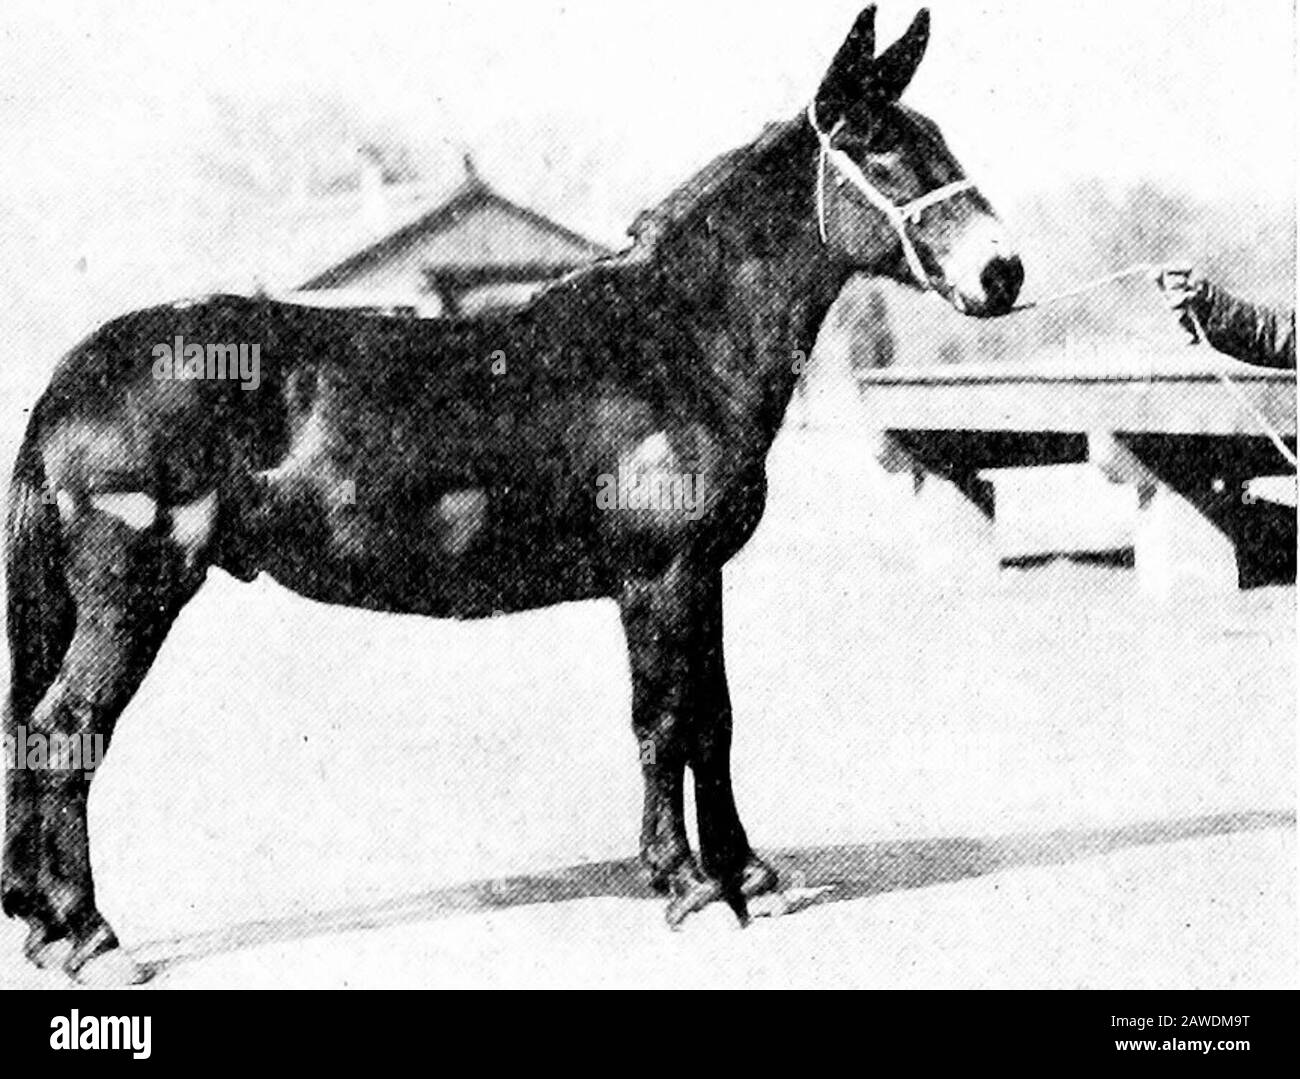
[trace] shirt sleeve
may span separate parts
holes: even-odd
[[[1295,311],[1286,312],[1242,300],[1213,285],[1208,285],[1194,303],[1195,311],[1203,326],[1209,343],[1216,349],[1232,357],[1251,364],[1280,368],[1295,369]]]

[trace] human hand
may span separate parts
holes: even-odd
[[[1207,283],[1192,265],[1183,263],[1172,263],[1152,270],[1151,278],[1160,290],[1166,303],[1178,316],[1179,323],[1188,334],[1192,345],[1200,343],[1202,335],[1199,316],[1195,306],[1196,302],[1205,296]]]
[[[1192,301],[1200,297],[1206,288],[1206,282],[1191,264],[1173,263],[1154,269],[1151,275],[1153,283],[1159,287],[1169,307],[1177,311],[1184,311]]]

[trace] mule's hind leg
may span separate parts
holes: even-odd
[[[683,794],[686,748],[683,728],[685,721],[685,688],[684,623],[681,600],[677,593],[679,572],[671,571],[663,577],[628,580],[619,598],[620,612],[628,644],[632,690],[632,720],[645,787],[640,856],[655,890],[674,893],[674,904],[707,884],[692,857],[685,829]]]
[[[6,797],[3,874],[0,878],[0,900],[5,915],[24,920],[29,927],[24,948],[25,957],[38,966],[45,967],[61,963],[70,949],[55,933],[41,894],[38,877],[40,842],[39,794],[32,773],[27,766],[27,727],[33,708],[54,681],[60,657],[56,655],[48,672],[23,664],[24,683],[12,690],[5,710],[4,731],[7,744],[13,746],[13,759],[8,762],[5,779]],[[15,648],[13,659],[15,667],[29,658]]]
[[[66,574],[76,610],[72,639],[55,680],[31,715],[29,735],[44,738],[46,745],[66,747],[60,758],[52,753],[45,767],[31,770],[39,822],[37,881],[46,933],[51,939],[68,938],[71,948],[63,968],[75,978],[119,983],[143,980],[148,974],[122,954],[114,933],[95,905],[86,810],[92,777],[85,767],[85,753],[95,751],[97,737],[106,750],[116,721],[147,672],[180,608],[201,583],[202,571],[186,563],[162,536],[140,535],[111,517],[93,515],[80,523],[70,548]],[[79,746],[81,757],[66,750]]]
[[[4,735],[11,752],[5,777],[6,799],[3,872],[0,876],[0,906],[6,915],[24,920],[29,929],[24,951],[28,958],[39,966],[58,965],[66,951],[64,943],[54,938],[38,882],[40,836],[38,793],[28,762],[27,730],[33,711],[55,680],[70,642],[74,612],[58,556],[62,546],[57,509],[45,483],[38,457],[27,447],[21,452],[10,493],[6,525],[7,631],[10,655],[10,689],[4,711]]]
[[[0,888],[5,915],[23,920],[29,928],[23,950],[27,959],[41,968],[60,965],[70,953],[71,945],[46,903],[39,878],[41,858],[40,792],[25,758],[29,750],[26,721],[30,718],[30,708],[23,710],[16,701],[17,694],[12,694],[5,715],[5,736],[14,747],[14,759],[9,762],[5,776],[6,796],[3,884]]]

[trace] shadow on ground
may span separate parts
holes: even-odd
[[[1091,830],[1065,830],[990,838],[940,838],[773,850],[764,855],[780,871],[784,887],[796,889],[791,910],[981,877],[1007,869],[1068,863],[1129,848],[1268,829],[1295,828],[1295,811],[1259,811],[1217,814]],[[461,884],[363,906],[250,922],[189,937],[145,943],[131,950],[134,957],[160,973],[192,959],[273,943],[430,920],[454,914],[594,898],[659,899],[648,887],[636,860],[583,864],[542,873]]]

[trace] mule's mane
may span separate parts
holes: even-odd
[[[656,206],[642,211],[637,215],[628,231],[634,242],[634,250],[647,254],[660,242],[672,238],[724,193],[802,122],[802,116],[787,121],[769,123],[754,141],[721,154],[674,190]]]
[[[675,189],[658,204],[639,213],[626,232],[634,241],[629,247],[612,255],[594,261],[550,281],[539,290],[534,299],[558,292],[590,277],[614,269],[642,266],[664,255],[667,243],[679,236],[721,197],[767,162],[768,155],[805,122],[801,114],[792,120],[768,123],[754,141],[719,155]]]

